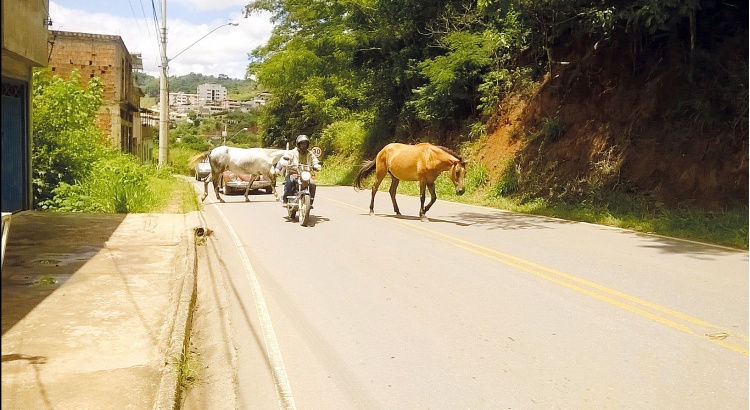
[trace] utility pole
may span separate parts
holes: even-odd
[[[160,90],[160,106],[159,141],[159,152],[158,163],[159,167],[166,166],[168,161],[168,141],[169,119],[168,84],[167,76],[168,62],[166,48],[167,37],[166,20],[166,0],[161,0],[162,7],[161,34],[161,67]]]
[[[168,71],[168,63],[201,40],[221,27],[228,25],[237,26],[240,24],[232,21],[218,26],[183,50],[170,59],[167,56],[166,45],[167,41],[166,14],[166,0],[161,0],[162,7],[161,36],[161,68],[160,91],[160,111],[159,134],[159,150],[158,167],[166,166],[168,162],[169,126],[169,114],[168,79],[167,75]]]

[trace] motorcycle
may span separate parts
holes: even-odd
[[[286,204],[289,218],[293,220],[298,219],[301,226],[307,226],[309,220],[309,216],[311,205],[311,195],[309,190],[310,182],[312,178],[312,166],[301,164],[299,165],[290,165],[289,170],[292,174],[296,174],[294,189],[287,197],[287,202]]]

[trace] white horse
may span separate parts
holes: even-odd
[[[248,192],[254,181],[261,175],[271,182],[274,196],[278,202],[279,198],[275,186],[275,165],[281,158],[286,151],[281,149],[253,148],[247,149],[223,146],[219,146],[211,151],[199,154],[190,159],[189,166],[194,167],[208,155],[211,168],[211,179],[217,199],[221,202],[226,202],[219,196],[219,182],[223,172],[227,169],[236,174],[250,174],[251,178],[245,191],[245,201],[249,202]],[[201,199],[203,202],[208,195],[208,176],[204,180],[204,194]]]

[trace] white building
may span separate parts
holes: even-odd
[[[241,106],[240,102],[236,100],[226,98],[228,99],[223,100],[220,105],[224,110],[229,111],[235,111],[240,110]]]
[[[172,106],[189,105],[193,105],[198,104],[199,100],[198,94],[194,94],[186,93],[180,91],[176,93],[169,93],[169,105]]]
[[[205,103],[214,102],[219,102],[224,100],[227,96],[227,92],[226,88],[218,84],[212,83],[205,83],[207,84],[202,84],[197,87],[197,94],[200,99]]]

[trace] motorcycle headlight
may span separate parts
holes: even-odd
[[[311,173],[308,171],[302,171],[301,176],[301,177],[303,181],[309,181],[311,178]]]

